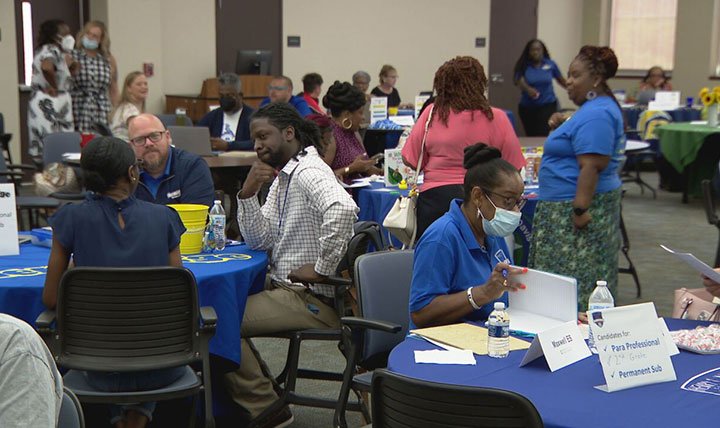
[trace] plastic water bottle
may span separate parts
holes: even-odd
[[[221,250],[225,248],[226,239],[225,230],[226,217],[224,209],[220,200],[215,200],[209,215],[210,219],[210,223],[212,226],[212,236],[214,245],[214,249]]]
[[[588,310],[589,336],[588,345],[593,353],[597,353],[597,351],[593,335],[593,323],[592,312],[614,307],[614,299],[610,291],[607,286],[607,282],[603,280],[596,281],[596,286],[589,298],[588,303]]]
[[[488,356],[495,358],[503,358],[508,356],[509,352],[509,316],[505,309],[505,304],[502,302],[494,302],[494,311],[489,315],[488,322]]]

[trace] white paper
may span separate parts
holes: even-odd
[[[412,127],[415,123],[412,115],[396,115],[394,116],[390,116],[389,119],[390,120],[398,125]]]
[[[695,256],[690,253],[684,253],[673,250],[666,246],[661,244],[660,246],[664,249],[677,257],[695,269],[702,274],[714,281],[720,284],[720,273],[716,272],[709,266],[695,257]]]
[[[366,187],[370,186],[370,183],[366,181],[355,182],[351,184],[348,184],[344,182],[340,181],[339,181],[343,188],[347,189],[358,188]]]
[[[680,103],[681,93],[678,91],[657,91],[655,94],[654,102],[662,106],[666,106],[670,109],[674,109],[679,107]]]
[[[449,364],[462,365],[475,365],[476,361],[473,352],[469,350],[457,350],[453,351],[443,350],[424,350],[426,351],[415,350],[414,353],[416,363],[434,364],[441,364],[445,365]]]
[[[16,197],[14,184],[10,183],[2,183],[0,186],[0,255],[19,255],[18,227],[18,222],[16,206]]]
[[[523,283],[527,288],[509,294],[508,313],[510,317],[510,329],[514,331],[537,334],[537,333],[560,325],[566,322],[577,320],[577,281],[573,278],[530,269],[526,273],[511,276],[509,281],[513,283]]]
[[[63,153],[62,156],[63,160],[70,161],[80,161],[81,157],[81,153],[77,152],[78,153],[73,152],[69,152],[67,153]]]
[[[691,121],[690,124],[693,125],[707,125],[707,121],[697,120],[699,121]]]
[[[661,334],[664,338],[669,355],[672,356],[676,355],[680,352],[671,335],[664,319],[658,316],[658,320]]]
[[[544,355],[550,369],[553,372],[588,357],[591,353],[587,345],[583,339],[582,334],[577,325],[576,321],[570,321],[551,329],[538,333],[520,364],[521,367],[538,358]]]

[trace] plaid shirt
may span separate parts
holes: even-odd
[[[357,218],[358,208],[350,196],[337,181],[332,170],[319,156],[314,147],[307,147],[305,155],[298,155],[297,159],[293,158],[284,166],[272,184],[265,204],[261,208],[256,197],[238,200],[238,224],[246,243],[254,250],[271,250],[269,272],[272,279],[288,283],[287,274],[307,263],[314,263],[314,270],[321,275],[333,275],[346,250],[353,233],[353,225]],[[314,292],[330,297],[334,297],[333,286],[313,285]]]

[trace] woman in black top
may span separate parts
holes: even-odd
[[[380,84],[371,91],[371,94],[376,97],[388,97],[388,108],[396,108],[401,104],[401,99],[398,91],[395,87],[398,77],[397,71],[393,66],[385,64],[381,69],[379,76]]]

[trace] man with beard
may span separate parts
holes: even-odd
[[[208,127],[211,137],[212,149],[216,151],[253,150],[253,143],[250,138],[249,126],[250,118],[254,110],[249,106],[244,104],[240,77],[233,73],[224,73],[218,77],[220,103],[220,107],[209,112],[196,125]]]
[[[128,127],[129,140],[134,150],[137,159],[142,161],[141,165],[140,182],[135,193],[137,199],[160,204],[171,204],[186,203],[212,206],[214,198],[214,187],[209,167],[199,156],[171,146],[172,140],[170,133],[156,116],[147,113],[136,116],[129,120]]]
[[[337,181],[332,170],[322,159],[322,145],[319,130],[314,123],[304,120],[292,106],[283,102],[275,102],[259,109],[251,119],[250,130],[259,159],[252,167],[238,195],[238,224],[247,244],[253,249],[271,251],[265,291],[249,296],[241,326],[241,364],[239,369],[226,375],[225,383],[234,401],[248,410],[256,427],[284,427],[292,421],[292,415],[287,405],[258,420],[258,416],[278,399],[271,382],[262,372],[258,356],[253,352],[248,339],[260,335],[309,328],[339,328],[340,322],[333,308],[333,286],[319,285],[327,276],[334,274],[351,238],[358,210],[353,200]],[[256,196],[263,184],[272,182],[265,204],[261,208]]]

